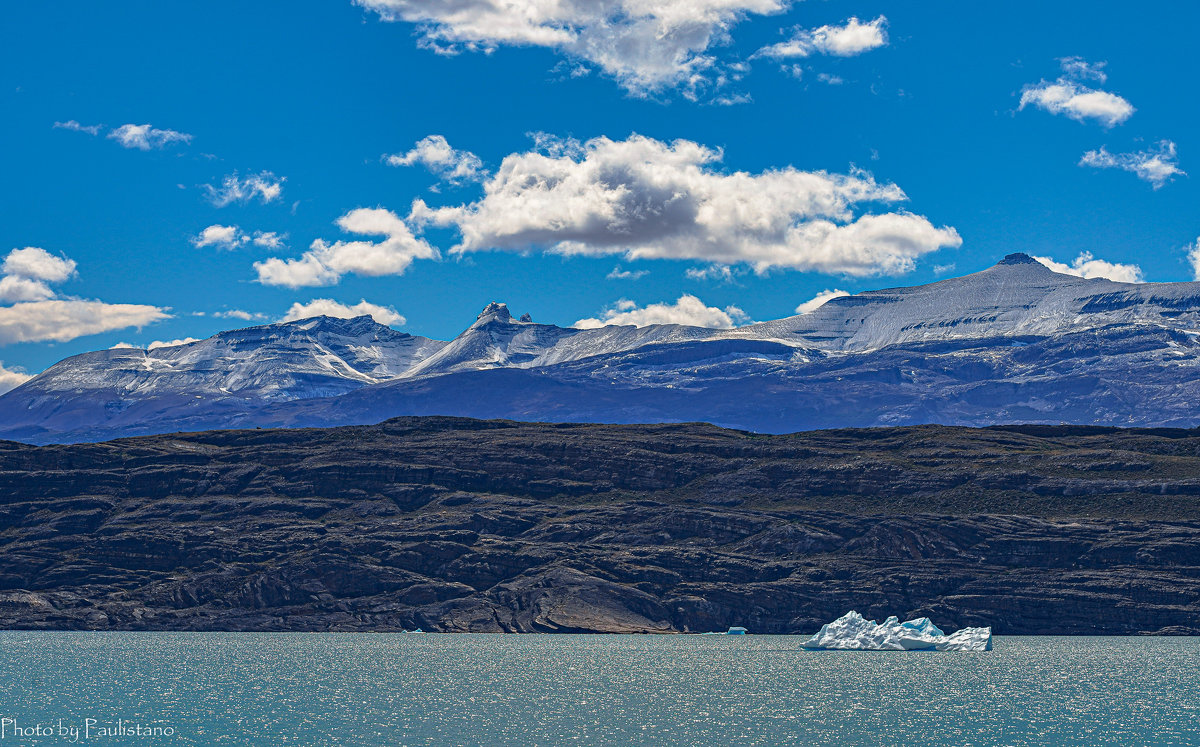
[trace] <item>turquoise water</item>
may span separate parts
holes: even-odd
[[[329,634],[40,633],[0,632],[0,719],[7,719],[0,744],[63,744],[69,737],[14,737],[10,727],[81,727],[94,718],[89,744],[308,745],[492,744],[901,745],[1200,745],[1200,638],[1000,637],[989,654],[804,652],[797,636],[616,636]],[[116,729],[120,718],[126,730],[159,728],[158,736],[96,736],[97,727]]]

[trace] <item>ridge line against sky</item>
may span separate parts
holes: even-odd
[[[981,21],[935,1],[922,9],[837,0],[821,4],[770,0],[563,0],[549,4],[482,0],[350,0],[333,4],[299,3],[284,16],[218,1],[204,19],[146,2],[121,2],[56,18],[46,8],[17,8],[13,23],[24,32],[4,52],[6,171],[5,201],[11,208],[0,292],[0,387],[82,349],[202,338],[230,324],[293,318],[302,313],[370,314],[382,322],[443,338],[487,300],[508,300],[560,324],[660,318],[716,326],[787,316],[823,297],[881,286],[885,276],[913,284],[981,269],[1010,251],[1027,251],[1058,272],[1130,282],[1200,278],[1196,197],[1185,169],[1196,105],[1171,94],[1197,64],[1168,38],[1197,14],[1183,9],[1153,49],[1108,22],[1079,20],[1068,8],[1040,11],[1051,28],[1055,11],[1078,22],[1057,36],[1021,24],[1023,3],[987,21],[1005,43],[990,46],[972,33]],[[949,64],[956,54],[970,54],[971,65]]]

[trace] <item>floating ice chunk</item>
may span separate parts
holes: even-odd
[[[919,618],[901,623],[896,616],[889,617],[881,624],[863,618],[859,613],[852,611],[833,622],[824,625],[819,632],[802,645],[806,649],[851,650],[987,651],[992,649],[991,628],[964,628],[948,636],[927,618]]]
[[[718,631],[701,633],[703,635],[744,635],[748,634],[748,630],[743,627],[731,627],[725,632],[720,632]]]

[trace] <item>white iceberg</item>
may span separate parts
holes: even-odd
[[[895,616],[889,617],[881,624],[864,618],[854,610],[834,621],[825,625],[802,646],[807,649],[820,650],[896,650],[953,651],[992,651],[991,627],[965,628],[947,635],[930,620],[924,617],[902,622]]]

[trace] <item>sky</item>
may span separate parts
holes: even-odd
[[[492,300],[559,326],[672,321],[724,327],[790,316],[837,294],[923,283],[985,269],[1010,252],[1027,252],[1060,271],[1137,282],[1191,281],[1200,269],[1196,126],[1200,102],[1188,86],[1200,66],[1190,46],[1200,7],[1176,2],[887,3],[864,0],[324,0],[320,2],[66,2],[12,4],[0,39],[0,390],[70,355],[124,344],[145,347],[321,313],[350,316],[366,313],[405,332],[450,340]]]

